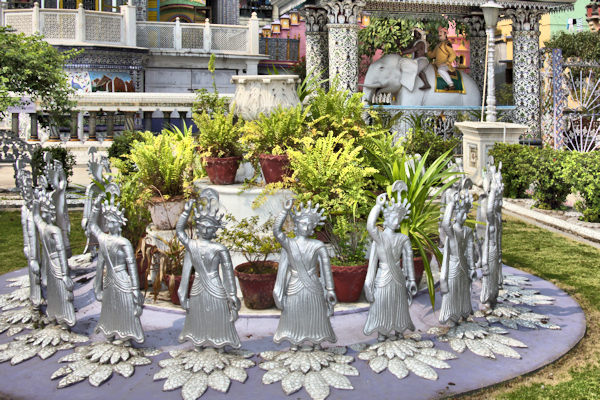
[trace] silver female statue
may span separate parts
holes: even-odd
[[[277,218],[274,225],[274,235],[282,247],[281,256],[274,291],[275,303],[282,311],[278,327],[274,336],[274,342],[279,343],[285,340],[291,342],[293,351],[306,341],[314,345],[327,341],[334,343],[337,339],[329,319],[337,302],[328,252],[323,243],[311,238],[317,225],[322,224],[324,210],[320,210],[317,204],[313,209],[310,201],[305,208],[302,204],[297,210],[293,210],[293,200],[289,200],[284,204],[284,209]],[[294,225],[295,237],[290,238],[281,230],[288,215],[291,215]],[[320,269],[320,280],[318,275]]]
[[[443,217],[445,210],[446,205],[451,202],[455,193],[459,192],[465,178],[462,158],[456,158],[454,163],[450,163],[448,170],[457,173],[453,178],[458,178],[455,182],[442,193],[440,202],[441,206],[440,210],[442,217],[440,220],[439,229],[440,245],[444,245],[446,238],[446,234],[442,226]]]
[[[97,196],[101,194],[106,186],[110,183],[110,177],[104,177],[104,172],[110,173],[110,164],[107,157],[102,156],[98,159],[96,156],[98,150],[94,147],[90,147],[88,154],[88,168],[89,172],[92,177],[92,183],[89,184],[86,189],[83,217],[81,221],[81,225],[87,237],[87,242],[83,253],[90,251],[94,254],[98,245],[97,239],[92,233],[88,226],[91,213],[92,207]],[[105,224],[102,213],[98,217],[98,225],[104,233],[106,230]]]
[[[54,204],[48,193],[42,188],[36,191],[36,197],[33,201],[33,218],[40,236],[42,251],[42,259],[47,271],[47,283],[46,298],[47,304],[46,313],[49,319],[70,327],[74,326],[76,322],[75,312],[73,304],[73,282],[69,275],[69,268],[61,229],[55,225],[56,217]]]
[[[52,195],[52,199],[54,203],[56,212],[56,224],[61,230],[63,237],[63,241],[67,258],[71,258],[72,254],[69,236],[71,227],[69,218],[67,201],[66,197],[67,181],[66,175],[62,164],[60,161],[52,159],[51,153],[47,152],[43,155],[46,162],[46,177],[53,190]]]
[[[212,241],[221,225],[222,215],[218,217],[219,203],[218,193],[212,189],[204,189],[200,195],[200,203],[194,207],[195,200],[188,200],[176,226],[177,237],[186,248],[181,282],[178,293],[181,304],[186,311],[186,317],[183,329],[179,337],[179,341],[191,340],[195,346],[208,346],[220,348],[228,345],[234,348],[242,347],[234,323],[237,319],[241,303],[238,299],[231,258],[228,249],[224,246]],[[194,209],[194,221],[198,239],[191,239],[185,230],[192,209]],[[192,267],[194,271],[194,280],[188,295],[188,291]],[[220,267],[223,279],[219,274]]]
[[[144,342],[144,334],[140,320],[144,298],[140,292],[136,261],[133,248],[129,240],[121,236],[121,228],[127,221],[119,204],[115,204],[115,199],[120,193],[118,186],[112,183],[107,186],[106,192],[110,194],[110,199],[102,202],[107,194],[102,193],[97,196],[94,202],[89,221],[89,230],[98,241],[99,253],[97,263],[94,287],[96,299],[102,303],[100,318],[96,328],[96,332],[102,332],[106,337],[118,339],[133,340],[139,343]],[[103,232],[98,223],[101,214],[106,225],[107,233]]]
[[[496,305],[499,289],[503,279],[502,275],[501,250],[501,230],[502,224],[501,215],[503,186],[500,173],[493,167],[488,170],[489,180],[489,193],[487,197],[485,214],[486,220],[485,232],[482,253],[482,270],[483,274],[482,283],[482,289],[480,299],[482,304],[487,308],[492,308]]]
[[[409,212],[410,205],[406,199],[402,202],[395,202],[393,198],[386,207],[386,194],[382,194],[377,197],[376,204],[371,211],[367,220],[367,229],[373,241],[367,274],[364,287],[365,297],[371,304],[364,330],[365,335],[369,335],[376,331],[380,341],[402,334],[407,329],[414,330],[414,325],[410,317],[409,308],[412,298],[417,293],[417,287],[415,279],[412,248],[410,239],[405,235],[396,231]],[[407,189],[406,184],[402,181],[395,181],[393,190],[397,192],[399,200],[401,192]],[[382,210],[384,215],[384,230],[380,231],[376,224]]]
[[[442,295],[442,304],[439,319],[440,323],[447,323],[452,326],[459,322],[461,318],[466,318],[472,314],[471,295],[471,281],[476,278],[475,249],[473,230],[463,225],[472,206],[472,198],[468,191],[472,185],[471,181],[467,178],[463,187],[463,194],[458,192],[454,194],[451,202],[446,206],[442,226],[446,234],[443,257],[440,273],[440,287]]]
[[[34,222],[32,209],[33,205],[33,188],[31,172],[26,170],[23,162],[20,159],[17,163],[17,179],[19,183],[19,187],[24,203],[21,209],[21,217],[24,245],[24,251],[28,264],[28,271],[30,286],[30,299],[34,308],[38,308],[42,301],[40,273],[40,256],[37,230]]]

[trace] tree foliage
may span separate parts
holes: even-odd
[[[545,44],[547,48],[557,48],[562,49],[562,53],[564,58],[573,57],[578,57],[584,60],[600,60],[600,34],[588,31],[572,33],[563,31],[553,35]]]
[[[62,53],[43,40],[41,35],[14,34],[8,27],[0,27],[0,117],[4,117],[9,106],[18,106],[22,100],[18,96],[29,98],[33,101],[39,101],[44,110],[49,114],[49,118],[40,120],[43,126],[59,125],[64,116],[68,114],[73,103],[68,97],[74,90],[68,85],[67,76],[63,70],[64,62],[74,55],[78,51],[69,51]]]

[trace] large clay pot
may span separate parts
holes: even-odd
[[[179,217],[183,211],[185,203],[185,199],[180,196],[176,196],[165,201],[162,197],[153,197],[150,201],[148,208],[150,212],[152,221],[157,230],[174,230]]]
[[[266,184],[270,183],[279,182],[283,181],[283,178],[292,174],[289,168],[289,159],[287,154],[280,155],[264,154],[260,154],[259,159],[261,167],[264,177]]]
[[[179,275],[169,275],[167,279],[168,281],[168,285],[170,298],[172,303],[176,305],[180,305],[180,301],[178,296],[178,292],[181,282],[182,277]],[[188,297],[191,290],[192,285],[194,281],[195,275],[191,273],[188,288]]]
[[[205,169],[212,184],[225,185],[234,184],[236,175],[240,163],[241,157],[225,157],[221,158],[217,157],[204,157]]]
[[[332,271],[336,295],[339,302],[355,302],[359,300],[365,281],[368,267],[368,263],[363,265],[345,266],[340,266],[332,265]]]
[[[278,262],[266,261],[263,268],[252,263],[244,263],[236,266],[234,272],[239,281],[245,306],[251,309],[262,309],[273,308],[275,305],[273,297],[273,291],[277,274]],[[260,270],[262,268],[269,269],[275,272],[267,273],[253,273],[256,269]]]

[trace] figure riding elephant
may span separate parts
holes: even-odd
[[[390,93],[395,99],[392,104],[408,106],[481,106],[481,95],[477,84],[469,75],[461,72],[463,87],[467,93],[435,92],[435,83],[429,90],[418,90],[416,83],[418,76],[418,65],[416,60],[406,58],[396,54],[389,54],[382,57],[370,65],[363,84],[364,101],[371,103],[374,98],[381,93]],[[433,65],[429,65],[424,71],[429,82],[436,82]]]

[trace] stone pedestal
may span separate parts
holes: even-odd
[[[296,91],[296,86],[300,81],[298,75],[236,75],[231,78],[232,83],[236,84],[236,90],[231,102],[235,114],[248,121],[257,119],[261,113],[268,115],[272,111],[278,107],[289,108],[296,106],[300,101]]]
[[[499,122],[469,122],[459,122],[455,124],[463,134],[463,146],[464,168],[465,173],[472,179],[475,184],[480,186],[482,183],[481,171],[486,165],[489,150],[498,142],[513,144],[518,144],[520,136],[525,133],[528,128],[527,125]]]

